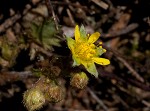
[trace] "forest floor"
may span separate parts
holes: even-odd
[[[27,111],[23,103],[23,93],[28,89],[32,88],[43,74],[51,79],[55,78],[64,90],[64,96],[63,100],[57,103],[46,102],[40,111],[150,111],[150,12],[150,0],[68,0],[24,0],[0,0],[0,77],[0,111]],[[97,40],[103,42],[103,47],[108,51],[101,56],[110,60],[110,64],[106,66],[101,66],[97,64],[96,65],[99,75],[98,79],[88,73],[85,68],[81,65],[78,67],[72,67],[73,61],[71,57],[71,53],[66,42],[66,36],[74,38],[74,29],[77,24],[80,26],[84,24],[87,33],[91,34],[95,32],[100,32],[100,38]],[[69,85],[71,77],[68,73],[75,72],[80,70],[86,72],[89,78],[88,85],[84,88],[80,90]],[[53,24],[44,24],[46,20],[51,20]],[[46,37],[49,35],[53,35],[50,37]]]

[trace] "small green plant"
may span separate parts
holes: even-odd
[[[54,21],[51,19],[47,19],[49,20],[44,20],[42,24],[38,25],[36,23],[32,23],[31,28],[31,33],[30,31],[31,35],[32,39],[33,39],[38,43],[41,45],[43,45],[43,46],[47,51],[47,49],[51,50],[52,48],[52,46],[60,46],[60,38],[59,40],[56,36],[58,32],[55,27]]]
[[[83,24],[79,30],[79,28],[78,24],[75,28],[75,40],[70,37],[66,37],[68,47],[71,51],[72,57],[74,61],[73,66],[68,63],[70,63],[70,62],[65,61],[61,61],[63,65],[64,65],[68,64],[68,66],[65,70],[60,63],[58,65],[59,61],[58,57],[54,54],[50,61],[43,57],[43,60],[39,61],[37,67],[32,70],[33,74],[34,74],[39,77],[39,80],[34,84],[32,88],[28,90],[24,93],[23,100],[25,105],[29,111],[32,111],[40,109],[45,103],[46,101],[54,103],[61,101],[64,97],[65,93],[62,86],[60,85],[59,84],[58,78],[63,78],[70,77],[70,85],[78,89],[82,89],[86,87],[88,83],[89,78],[85,72],[81,71],[80,67],[78,67],[79,71],[75,72],[71,69],[75,66],[79,66],[80,64],[84,65],[87,71],[96,77],[98,77],[98,73],[96,69],[95,63],[102,65],[106,65],[110,64],[110,60],[103,58],[98,57],[107,51],[103,48],[102,47],[100,42],[100,46],[96,46],[94,43],[99,37],[100,36],[99,32],[96,32],[90,36],[86,34],[86,32],[84,27]],[[45,21],[44,24],[37,26],[39,25],[32,25],[32,36],[33,42],[34,42],[41,45],[47,50],[52,51],[52,46],[60,46],[59,44],[60,40],[54,35],[58,33],[55,28],[53,21]]]

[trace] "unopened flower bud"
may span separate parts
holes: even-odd
[[[64,97],[64,92],[61,87],[55,84],[55,85],[50,86],[45,93],[46,94],[45,98],[46,96],[46,100],[48,100],[50,102],[57,102],[61,101]]]
[[[89,80],[87,76],[84,72],[82,72],[74,74],[72,78],[71,77],[70,85],[79,89],[82,89],[87,86],[88,82],[88,80]]]
[[[37,88],[34,88],[34,87],[30,89],[25,92],[23,96],[23,100],[24,104],[29,111],[32,111],[40,109],[44,104],[45,102],[45,98],[42,92]]]

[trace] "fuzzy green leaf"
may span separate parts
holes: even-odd
[[[52,48],[52,46],[60,46],[60,39],[59,39],[55,36],[58,32],[55,27],[54,21],[50,19],[51,20],[46,20],[43,22],[44,23],[40,25],[32,24],[31,29],[32,32],[31,33],[32,37],[38,42],[43,45],[45,49],[47,49],[51,50]]]

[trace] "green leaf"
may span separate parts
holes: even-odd
[[[46,49],[47,49],[51,50],[52,48],[52,46],[61,46],[60,43],[60,39],[59,39],[55,36],[58,32],[55,27],[54,21],[51,19],[50,20],[46,20],[40,25],[36,25],[38,24],[33,23],[31,27],[31,33],[32,37]]]
[[[31,28],[32,33],[31,31],[31,33],[32,37],[37,39],[38,37],[39,39],[39,29],[38,25],[37,25],[34,23],[32,23]]]
[[[53,21],[51,20],[47,20],[46,22],[45,20],[42,28],[42,38],[53,38],[53,37],[57,32],[55,28],[55,25]]]

